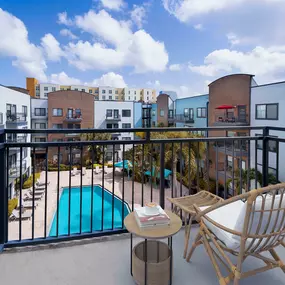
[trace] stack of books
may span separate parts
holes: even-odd
[[[142,228],[160,226],[168,226],[170,223],[170,219],[169,217],[161,207],[159,207],[159,214],[155,215],[147,215],[145,209],[147,207],[140,207],[142,208],[137,208],[134,210],[135,216],[138,226]]]

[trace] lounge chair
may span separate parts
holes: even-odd
[[[275,250],[279,245],[284,246],[285,230],[285,183],[272,185],[242,194],[209,207],[202,207],[194,206],[197,214],[195,218],[199,221],[200,227],[199,232],[186,260],[189,261],[196,247],[202,244],[204,245],[209,256],[221,285],[229,284],[233,280],[235,285],[239,285],[239,280],[265,271],[279,267],[285,274],[285,264],[283,263]],[[247,257],[253,257],[264,262],[261,267],[253,270],[245,271],[245,265],[243,263]],[[223,276],[219,266],[224,265],[228,272],[228,276]],[[228,256],[229,253],[237,257],[237,261],[233,262]]]
[[[107,167],[103,166],[103,170],[106,175],[108,172],[107,173],[106,168]]]
[[[82,167],[82,174],[83,176],[86,175],[86,167]]]
[[[24,201],[31,201],[36,200],[34,201],[39,200],[41,200],[43,196],[43,194],[36,194],[36,192],[34,197],[32,194],[28,193],[27,192],[24,196]]]
[[[44,182],[36,182],[36,185],[35,183],[36,187],[38,187],[45,186],[45,185],[49,185],[50,184],[50,180],[48,183],[47,181],[47,184]]]
[[[37,202],[36,204],[35,202],[33,207],[33,201],[22,201],[22,208],[27,209],[32,209],[34,207],[36,209],[37,205],[38,206]],[[20,208],[20,205],[17,207]]]
[[[37,189],[36,188],[33,192],[33,188],[32,190],[31,188],[29,192],[32,196],[34,192],[36,196],[37,195],[41,195],[45,194],[45,189],[39,189],[41,190]]]
[[[20,215],[20,211],[18,210],[13,210],[11,215],[10,218],[12,220],[19,220],[21,218],[22,220],[25,219],[30,219],[32,216],[32,211],[26,211],[22,213],[21,212],[21,216]]]
[[[76,176],[78,173],[77,169],[75,166],[72,171],[71,176]]]
[[[98,167],[100,166],[96,166],[94,172],[95,170],[95,174],[100,174],[102,171],[103,170]]]

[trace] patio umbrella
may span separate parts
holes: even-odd
[[[115,167],[122,168],[126,169],[128,173],[128,180],[129,178],[129,170],[133,167],[131,162],[128,160],[123,160],[125,161],[121,161],[114,164]]]
[[[228,105],[221,105],[217,107],[214,109],[226,110],[230,109],[234,109],[235,107],[236,106]]]
[[[152,173],[149,172],[151,171],[146,171],[144,174],[147,176],[152,176],[152,178],[155,174],[155,169],[153,166]],[[168,178],[168,176],[172,174],[172,171],[167,169],[165,169],[164,172],[164,177],[167,178]],[[157,177],[159,180],[160,176],[160,172],[159,171]]]

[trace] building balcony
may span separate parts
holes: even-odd
[[[215,115],[215,120],[213,124],[215,126],[245,126],[249,125],[248,115],[247,115],[243,118],[239,118],[234,116],[230,116],[225,114],[221,115]]]
[[[24,174],[27,169],[27,165],[26,161],[22,161],[22,165],[18,161],[17,163],[10,166],[9,169],[9,178],[16,178],[20,176],[20,167],[22,166],[22,175]]]
[[[64,122],[71,123],[81,123],[82,121],[82,115],[75,115],[71,116],[67,115],[64,119]]]
[[[177,115],[170,116],[169,115],[168,120],[169,122],[186,123],[194,123],[194,118],[186,117],[185,118],[184,114],[175,114]]]
[[[65,133],[65,135],[64,133],[65,137],[70,137],[68,138],[75,137],[79,137],[82,135],[79,133]]]
[[[27,124],[27,114],[21,113],[12,113],[8,112],[10,113],[6,113],[6,124]]]
[[[106,121],[121,121],[121,115],[114,116],[114,114],[111,116],[110,116],[106,114]]]
[[[48,116],[47,113],[43,114],[44,115],[40,114],[41,115],[34,113],[32,113],[31,119],[34,120],[47,120]]]
[[[226,144],[219,142],[212,147],[216,150],[217,148],[217,151],[225,154],[230,156],[239,157],[247,157],[249,156],[249,152],[247,146],[243,144],[237,143],[239,142],[234,142],[234,144],[230,143],[231,142],[226,142]]]

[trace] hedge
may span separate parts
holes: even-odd
[[[32,175],[24,182],[23,187],[23,189],[31,188],[33,185],[33,175]],[[40,173],[35,173],[35,180],[38,180],[40,177]]]
[[[8,201],[8,216],[9,216],[11,215],[13,210],[17,208],[18,204],[18,199],[16,198],[14,198]]]

